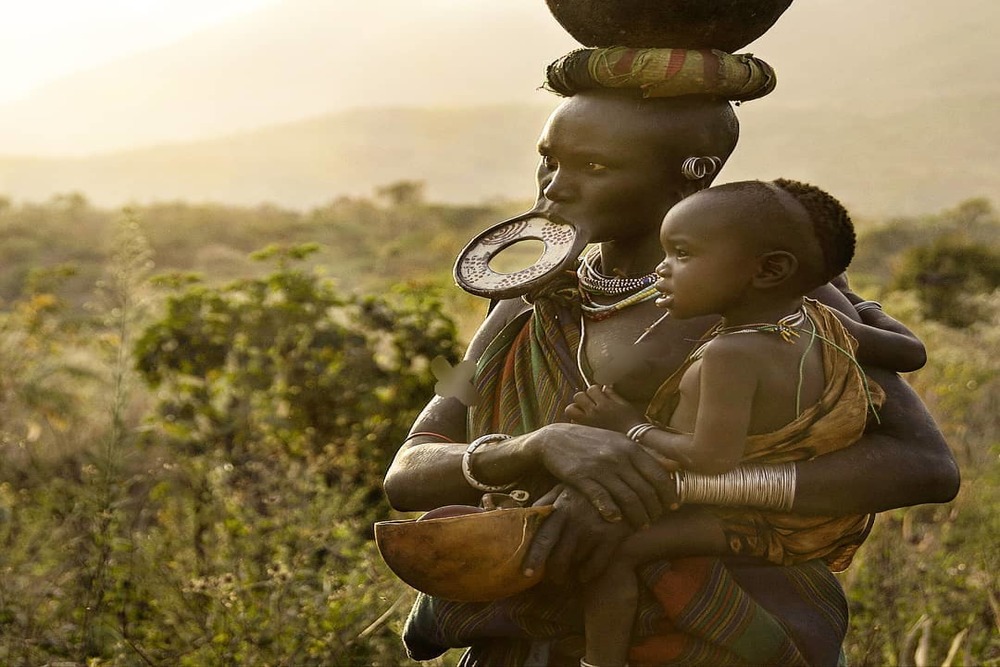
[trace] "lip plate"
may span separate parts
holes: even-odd
[[[453,268],[454,279],[462,289],[474,295],[494,299],[504,299],[522,296],[549,280],[574,262],[587,244],[586,236],[579,227],[547,211],[531,210],[491,226],[472,239],[459,254]],[[511,273],[501,273],[490,267],[490,262],[504,250],[519,242],[534,239],[543,243],[543,251],[535,263]]]

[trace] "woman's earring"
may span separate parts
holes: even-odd
[[[702,156],[700,157],[690,157],[684,160],[681,167],[681,172],[683,176],[689,180],[698,180],[713,175],[718,172],[722,165],[722,159],[716,156]]]

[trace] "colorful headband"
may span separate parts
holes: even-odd
[[[571,96],[581,91],[600,88],[628,88],[641,90],[644,97],[675,97],[689,95],[708,95],[735,101],[746,101],[768,95],[776,87],[776,77],[772,68],[764,61],[749,54],[734,55],[714,49],[634,48],[616,46],[575,50],[551,63],[546,70],[546,87],[559,95]]]

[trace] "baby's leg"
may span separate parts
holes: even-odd
[[[719,521],[707,512],[689,508],[665,516],[648,528],[637,532],[626,539],[615,553],[611,565],[587,589],[585,609],[586,662],[597,667],[618,667],[626,663],[638,601],[639,585],[636,568],[644,563],[665,558],[696,555],[714,555],[726,552],[726,540]]]
[[[730,554],[728,543],[721,523],[718,518],[709,512],[697,507],[688,507],[665,515],[646,529],[639,530],[624,540],[615,554],[616,558],[621,558],[638,565],[660,559],[689,556],[710,556]]]
[[[620,667],[626,664],[631,640],[631,634],[638,603],[638,580],[634,563],[616,560],[610,567],[589,585],[585,598],[585,635],[586,645],[585,662],[595,667]]]

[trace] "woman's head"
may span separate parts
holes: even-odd
[[[565,100],[553,113],[542,132],[537,146],[541,157],[537,175],[539,190],[538,209],[554,214],[584,228],[593,242],[615,241],[656,232],[664,214],[681,199],[709,185],[715,173],[693,180],[683,175],[680,167],[689,157],[716,156],[724,163],[734,148],[738,137],[738,122],[728,101],[700,97],[647,99],[631,91],[596,90],[578,94]]]

